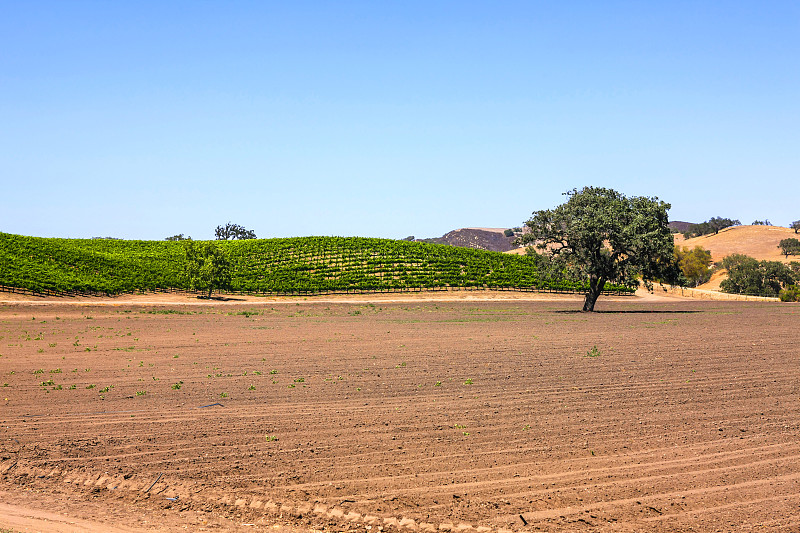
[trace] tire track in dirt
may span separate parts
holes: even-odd
[[[78,489],[95,493],[105,491],[115,491],[117,498],[136,501],[157,497],[173,503],[182,511],[192,508],[207,508],[229,507],[228,512],[249,517],[267,514],[280,519],[301,519],[305,516],[312,515],[329,527],[339,528],[343,525],[364,525],[372,527],[430,532],[441,531],[464,531],[510,533],[509,529],[478,526],[462,522],[455,524],[451,522],[434,523],[417,521],[411,518],[395,516],[364,515],[335,506],[330,506],[309,501],[297,502],[277,502],[267,497],[256,494],[239,492],[208,490],[177,482],[160,474],[152,481],[139,479],[135,476],[121,475],[113,476],[95,472],[76,472],[41,469],[34,466],[23,465],[17,467],[14,476],[19,479],[28,477],[36,482],[64,483]],[[0,464],[0,471],[5,477],[9,474],[10,467]],[[32,482],[17,481],[28,485]],[[125,490],[129,494],[119,496]]]
[[[532,497],[542,499],[543,495],[566,491],[571,488],[573,482],[578,482],[576,486],[585,491],[605,490],[607,494],[612,493],[615,486],[621,483],[647,487],[647,481],[672,478],[687,472],[695,476],[705,474],[705,481],[713,484],[714,480],[707,476],[708,472],[720,473],[726,470],[741,469],[770,463],[779,468],[785,468],[784,461],[791,465],[797,464],[798,455],[782,456],[776,464],[774,456],[784,451],[780,445],[771,445],[705,454],[688,459],[679,459],[641,464],[642,454],[629,458],[641,463],[617,468],[602,467],[586,470],[577,470],[568,474],[561,473],[521,479],[514,482],[523,484],[531,482],[558,485],[558,488],[505,494],[505,498]],[[63,474],[63,482],[93,487],[101,486],[111,481],[114,477],[95,474],[79,473],[73,477],[69,474]],[[640,469],[637,476],[625,479],[621,482],[597,483],[579,482],[582,478],[589,478],[600,473],[609,478],[626,476],[625,470]],[[533,523],[540,519],[571,515],[571,507],[555,509],[548,513],[523,514],[528,522]],[[576,509],[582,511],[586,509],[607,511],[615,506],[632,504],[632,499],[606,501],[603,505],[589,502]],[[690,490],[680,493],[684,498],[691,494],[703,494],[717,490],[739,489],[759,482],[733,484],[721,489],[707,488],[700,490]],[[23,465],[17,475],[37,477],[52,477],[59,472],[36,469],[27,470]],[[462,483],[454,489],[472,493],[475,488],[492,490],[490,482]],[[654,508],[661,500],[672,497],[677,493],[658,493],[655,486],[646,501]],[[126,488],[141,491],[147,483],[123,482],[114,488]],[[421,489],[428,496],[439,496],[453,490]],[[788,479],[796,480],[798,476],[784,476],[773,477],[762,483],[773,483]],[[651,471],[666,470],[670,471],[659,475],[641,476],[642,467]],[[758,456],[761,451],[762,460],[740,463],[743,458]],[[393,494],[420,491],[419,487],[413,489],[394,489]],[[352,493],[354,497],[371,501],[375,499],[366,494]],[[702,513],[704,506],[699,508],[677,514],[683,515]],[[645,455],[656,456],[665,450],[651,450]],[[190,494],[173,489],[185,501]],[[367,485],[375,484],[379,479],[364,479]],[[717,463],[715,468],[698,469],[697,466],[704,466]],[[737,463],[730,466],[718,466],[728,460]],[[507,477],[495,481],[496,485],[507,483]],[[300,490],[312,487],[296,484],[295,489]],[[483,475],[486,471],[470,470],[474,474]],[[165,482],[165,487],[155,493],[160,495],[167,487]],[[726,509],[736,505],[728,505],[719,508]],[[240,501],[242,497],[237,497],[234,501]],[[792,446],[796,453],[798,447]],[[747,500],[742,505],[749,505]]]
[[[753,518],[759,513],[752,506],[769,502],[789,502],[800,499],[800,494],[790,492],[767,498],[760,497],[762,485],[786,485],[786,488],[796,490],[797,481],[800,480],[800,472],[769,479],[740,483],[724,487],[714,487],[653,494],[640,498],[631,498],[590,503],[581,507],[569,507],[550,509],[522,514],[525,520],[531,523],[547,519],[568,516],[579,516],[588,512],[608,511],[620,507],[639,507],[641,512],[650,511],[656,515],[640,518],[646,524],[651,522],[655,528],[670,527],[665,522],[677,522],[688,517],[701,516],[707,520],[715,513],[735,511]],[[703,504],[707,498],[714,502],[715,493],[732,491],[732,489],[745,494],[738,494],[738,501],[723,505]],[[681,503],[677,512],[671,510],[679,498]],[[693,509],[686,510],[691,504]]]

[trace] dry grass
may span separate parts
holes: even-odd
[[[783,239],[795,237],[800,237],[791,229],[783,227],[769,226],[736,226],[722,230],[719,234],[696,237],[687,240],[680,234],[675,235],[675,244],[692,248],[698,245],[711,251],[713,261],[717,262],[732,254],[744,254],[762,260],[789,262],[798,258],[786,258],[779,252],[778,243]]]
[[[773,226],[735,226],[721,231],[715,235],[708,235],[686,239],[680,234],[675,235],[675,245],[692,248],[699,246],[711,251],[713,261],[718,262],[727,256],[734,254],[744,254],[759,260],[780,261],[785,263],[800,259],[796,256],[785,257],[781,254],[778,244],[781,240],[797,236],[792,229]],[[710,281],[698,287],[698,289],[719,291],[721,282],[727,278],[727,271],[722,270],[714,273]]]

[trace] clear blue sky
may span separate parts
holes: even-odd
[[[699,221],[718,216],[785,225],[800,218],[800,2],[685,2],[389,1],[337,2],[197,1],[0,1],[0,231],[37,236],[160,239],[179,233],[208,239],[217,225],[230,221],[255,230],[259,237],[315,235],[430,237],[464,226],[510,227],[522,224],[534,210],[558,206],[565,190],[590,185],[611,187],[629,195],[656,196],[672,204],[671,220]]]

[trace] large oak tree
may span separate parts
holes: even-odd
[[[592,187],[567,192],[568,201],[554,209],[536,211],[526,224],[531,231],[522,237],[522,242],[532,243],[555,260],[559,260],[578,277],[587,281],[583,311],[592,311],[607,282],[636,286],[639,279],[647,283],[657,280],[674,278],[677,271],[673,257],[674,241],[669,229],[667,212],[670,205],[655,198],[643,197],[628,197],[611,189]]]

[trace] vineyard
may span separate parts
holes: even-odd
[[[227,251],[232,265],[232,292],[263,294],[312,294],[336,292],[369,292],[463,288],[575,292],[584,290],[581,282],[565,279],[540,279],[534,258],[436,244],[372,238],[303,237],[218,242]],[[115,294],[139,291],[184,290],[187,285],[182,275],[185,250],[180,242],[97,239],[66,239],[29,237],[0,233],[0,286],[43,294]],[[607,284],[607,291],[630,293],[633,289]]]

